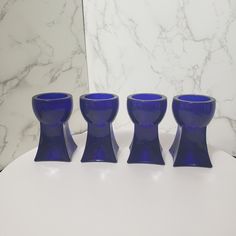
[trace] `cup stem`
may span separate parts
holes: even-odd
[[[91,162],[98,161],[113,162],[117,162],[116,157],[116,156],[118,150],[118,146],[115,140],[114,141],[114,136],[111,124],[110,123],[96,124],[92,123],[88,123],[88,132],[85,150],[83,156],[81,160],[81,162]]]
[[[68,128],[63,124],[59,124],[49,125],[41,123],[40,124],[40,138],[38,150],[35,159],[35,161],[62,161],[69,162],[70,160],[71,155],[74,151],[76,149],[76,145],[73,140],[72,146],[71,144],[70,139],[72,139],[71,135],[68,134],[69,130],[67,130]]]
[[[206,140],[206,127],[200,127],[202,128],[196,127],[179,127],[177,133],[176,138],[172,146],[171,151],[174,161],[174,166],[187,166],[185,165],[193,166],[208,167],[212,167],[208,152]]]
[[[134,133],[134,137],[132,141],[130,148],[131,149],[130,154],[128,161],[128,163],[147,163],[164,165],[164,161],[162,157],[158,134],[158,126],[153,124],[143,125],[135,124]]]

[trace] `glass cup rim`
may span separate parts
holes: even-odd
[[[167,97],[165,95],[154,93],[134,93],[136,94],[132,94],[127,97],[128,100],[131,100],[139,102],[159,102],[165,100],[167,100]],[[135,97],[136,96],[145,96],[145,95],[149,96],[153,96],[157,98],[144,99]]]
[[[49,102],[53,101],[64,100],[71,99],[72,97],[72,95],[68,93],[60,92],[47,92],[45,93],[41,93],[33,96],[32,99],[35,100]],[[60,95],[57,97],[58,96],[53,97],[53,94],[54,95]],[[51,95],[52,97],[50,97]]]
[[[80,96],[80,99],[83,100],[91,101],[96,102],[105,101],[114,100],[118,99],[118,96],[116,94],[108,93],[86,93],[88,94],[84,94]],[[99,97],[100,96],[102,97]]]
[[[181,102],[193,104],[195,104],[210,103],[215,102],[215,98],[211,97],[211,96],[200,94],[182,94],[174,96],[173,100],[175,100]],[[189,97],[202,98],[199,100],[194,100],[188,99],[186,98],[191,98]]]

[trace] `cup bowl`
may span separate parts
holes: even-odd
[[[92,123],[99,124],[108,123],[112,122],[115,118],[117,114],[119,105],[119,100],[117,95],[106,93],[92,93],[90,94],[86,94],[81,96],[80,99],[80,106],[82,114],[86,121]]]
[[[167,106],[167,98],[163,95],[148,93],[138,93],[140,94],[135,94],[128,96],[127,101],[128,114],[133,122],[133,123],[138,124],[158,124],[163,118],[165,114]]]
[[[215,99],[211,97],[203,95],[189,94],[185,94],[187,95],[179,95],[174,97],[173,100],[172,106],[173,114],[177,123],[181,126],[194,127],[206,127],[212,119],[214,115],[215,111]]]
[[[33,96],[32,101],[33,110],[37,118],[40,122],[45,124],[62,123],[66,122],[69,118],[72,112],[73,104],[72,97],[70,94],[64,93],[44,93]]]

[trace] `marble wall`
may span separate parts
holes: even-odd
[[[217,99],[217,110],[214,119],[209,128],[208,137],[209,143],[225,150],[236,156],[236,42],[236,0],[230,0],[119,0],[84,0],[86,39],[89,76],[91,91],[107,91],[119,94],[121,98],[121,109],[117,121],[118,125],[125,124],[128,120],[125,103],[126,97],[129,93],[144,92],[153,92],[165,94],[169,97],[169,107],[168,112],[162,124],[162,131],[174,133],[176,126],[170,110],[171,100],[174,95],[185,93],[192,93],[209,94]]]
[[[1,0],[0,3],[0,170],[4,167],[11,161],[26,151],[37,145],[39,130],[39,126],[31,108],[31,98],[33,94],[49,91],[65,91],[73,94],[74,98],[74,111],[70,121],[71,127],[74,133],[83,131],[86,127],[78,109],[78,96],[88,91],[87,68],[85,57],[85,52],[83,22],[82,5],[81,0]]]

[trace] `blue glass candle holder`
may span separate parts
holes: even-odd
[[[187,166],[212,167],[208,152],[206,140],[206,132],[207,126],[213,117],[215,110],[215,99],[211,97],[207,96],[199,95],[180,95],[173,98],[172,108],[175,119],[178,124],[177,132],[173,143],[170,149],[170,153],[171,153],[174,160],[174,166]]]
[[[159,140],[158,131],[158,125],[164,117],[166,111],[167,105],[167,99],[165,96],[157,94],[144,93],[142,94],[136,94],[128,96],[127,103],[128,113],[131,119],[134,124],[134,134],[132,142],[130,146],[130,153],[127,163],[144,163],[164,165],[165,164],[161,153],[161,148]]]
[[[87,139],[85,149],[82,157],[81,162],[117,162],[116,156],[119,148],[114,136],[113,130],[112,123],[116,116],[118,111],[119,104],[119,100],[117,95],[106,93],[93,93],[80,96],[80,106],[82,114],[88,124],[88,128]]]
[[[72,112],[73,105],[72,96],[66,93],[46,93],[33,96],[32,101],[33,110],[37,118],[40,122],[40,137],[39,144],[36,156],[34,161],[62,161],[69,162],[73,154],[77,147],[74,141],[70,132],[68,124],[68,120]]]

